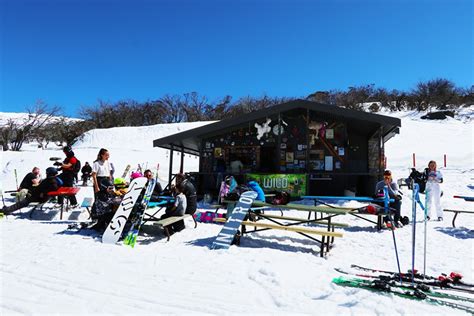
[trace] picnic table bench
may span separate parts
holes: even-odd
[[[333,242],[335,237],[342,237],[342,233],[335,232],[335,227],[347,227],[347,224],[339,223],[335,223],[331,220],[333,216],[340,215],[352,211],[352,208],[335,208],[324,206],[316,206],[297,204],[275,205],[259,201],[254,201],[251,208],[248,209],[248,220],[242,221],[241,235],[273,229],[277,230],[290,231],[294,232],[319,243],[321,249],[320,254],[322,256],[329,251]],[[283,216],[284,209],[293,209],[301,211],[314,212],[318,211],[327,213],[327,217],[310,219],[308,218]],[[259,211],[274,209],[281,211],[282,215],[274,215]],[[318,230],[304,225],[314,225],[325,225],[327,230]],[[214,222],[225,222],[226,218],[215,218]],[[225,204],[233,206],[231,201],[224,201]],[[254,230],[247,230],[246,226],[253,226]],[[314,235],[320,235],[321,239],[314,238]],[[270,222],[263,222],[260,220],[265,220]]]
[[[452,226],[455,227],[455,221],[458,215],[459,214],[461,213],[474,214],[474,211],[462,210],[445,209],[442,211],[447,212],[453,212],[454,214],[454,216],[452,222]]]
[[[153,223],[153,225],[158,226],[163,228],[167,237],[167,241],[169,241],[171,235],[169,230],[169,226],[172,224],[190,217],[193,219],[194,223],[194,228],[197,228],[197,223],[193,215],[189,214],[185,214],[182,216],[174,216],[163,219],[161,219]]]

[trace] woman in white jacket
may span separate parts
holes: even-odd
[[[431,210],[434,208],[436,212],[439,222],[443,220],[443,211],[440,204],[440,197],[441,193],[439,184],[443,182],[443,178],[441,172],[436,170],[437,166],[435,161],[430,161],[426,170],[425,168],[427,182],[426,187],[425,194],[427,194],[426,202],[427,212],[427,219],[429,220],[431,216]]]

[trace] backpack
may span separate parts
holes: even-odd
[[[77,162],[74,164],[73,168],[73,172],[76,174],[78,174],[81,169],[81,164],[80,160],[76,158]]]
[[[290,195],[288,192],[284,191],[277,191],[276,193],[275,191],[275,195],[271,201],[271,204],[276,205],[285,205],[289,203],[290,199]]]

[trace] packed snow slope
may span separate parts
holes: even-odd
[[[345,235],[335,240],[335,245],[326,258],[319,257],[317,243],[293,233],[273,230],[244,236],[239,247],[233,246],[228,250],[209,250],[210,245],[221,229],[222,225],[199,223],[195,230],[190,221],[185,230],[172,236],[168,243],[162,230],[146,224],[135,247],[102,244],[95,234],[90,232],[75,232],[67,229],[69,222],[88,218],[85,210],[76,209],[65,214],[65,220],[60,221],[57,209],[47,207],[43,212],[36,212],[29,219],[28,208],[0,220],[0,315],[36,314],[238,314],[405,315],[463,315],[467,313],[450,308],[358,289],[340,287],[330,282],[340,274],[333,269],[337,267],[348,270],[352,263],[387,270],[397,270],[392,233],[387,230],[377,232],[372,224],[351,216],[339,216],[333,221],[350,224],[346,229],[335,229]],[[437,160],[444,176],[442,208],[473,210],[474,203],[453,199],[453,195],[474,195],[474,190],[467,186],[474,184],[472,108],[471,113],[459,118],[440,121],[423,121],[418,113],[396,113],[402,120],[401,132],[386,144],[387,163],[396,178],[406,177],[412,164],[412,154],[416,153],[418,169],[424,168],[431,159]],[[119,128],[89,131],[73,148],[81,162],[93,161],[101,147],[108,148],[119,175],[128,163],[134,168],[140,163],[155,170],[158,162],[160,179],[164,185],[167,178],[169,151],[151,147],[153,139],[204,123],[165,125],[137,128]],[[443,222],[433,221],[427,222],[427,274],[434,275],[454,271],[462,273],[466,282],[474,282],[473,264],[474,216],[470,214],[458,215],[455,228],[451,227],[452,213],[445,213]],[[0,177],[3,190],[15,189],[15,169],[20,180],[35,165],[43,170],[52,164],[48,157],[64,157],[59,149],[40,150],[32,145],[19,152],[3,152],[0,168]],[[405,271],[411,267],[412,224],[395,231],[401,267]],[[416,245],[416,269],[423,270],[423,212],[417,208]],[[404,187],[402,214],[411,217],[411,192]],[[185,167],[188,171],[197,170],[199,160],[186,156]],[[90,186],[81,188],[77,200],[94,195]],[[288,216],[308,216],[295,210],[284,212]],[[446,169],[441,166],[444,153],[448,157]],[[13,203],[7,193],[5,204]],[[199,212],[206,206],[200,205]]]

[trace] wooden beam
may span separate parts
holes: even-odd
[[[241,226],[249,226],[267,228],[281,230],[290,231],[309,234],[315,234],[324,236],[335,237],[343,237],[343,233],[325,231],[310,229],[312,228],[306,228],[291,226],[284,226],[264,223],[248,221],[243,221]]]
[[[354,208],[340,207],[317,206],[298,204],[275,205],[258,201],[254,201],[253,206],[265,206],[270,208],[287,209],[293,209],[297,210],[308,211],[321,212],[331,214],[339,214],[344,215],[349,213],[354,210]]]

